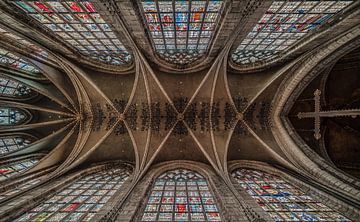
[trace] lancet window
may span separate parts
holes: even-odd
[[[0,167],[0,182],[9,178],[25,171],[31,168],[36,164],[38,163],[40,159],[37,157],[31,157],[31,158],[20,160],[9,163],[2,164]]]
[[[22,123],[28,119],[28,118],[25,112],[22,110],[15,108],[4,107],[0,107],[0,126],[14,125],[18,125]]]
[[[264,210],[268,212],[275,221],[351,221],[328,207],[316,199],[308,195],[300,189],[277,176],[260,171],[247,169],[237,169],[231,174],[241,186],[245,190],[249,193]]]
[[[26,137],[21,135],[12,135],[10,136],[1,136],[0,139],[0,157],[1,155],[5,155],[7,154],[15,151],[20,150],[30,145],[33,141],[34,140],[30,137]]]
[[[71,45],[82,54],[93,59],[106,63],[115,65],[119,65],[131,62],[131,56],[122,43],[118,38],[111,28],[110,25],[105,22],[94,5],[91,1],[57,1],[51,0],[39,1],[23,0],[21,1],[13,1],[14,4],[20,9],[43,25],[43,26],[51,31]]]
[[[127,168],[114,168],[108,170],[99,172],[84,176],[75,180],[75,181],[65,187],[55,194],[51,196],[44,202],[40,204],[26,213],[19,217],[16,221],[90,221],[95,215],[121,187],[125,181],[129,178],[131,171]]]
[[[0,96],[8,97],[13,98],[25,98],[31,96],[31,95],[33,92],[30,88],[25,85],[13,80],[0,76]]]
[[[201,175],[193,171],[182,169],[176,169],[164,173],[157,178],[154,183],[143,214],[141,221],[221,221],[221,218],[218,207],[210,189],[209,188],[207,180]]]
[[[302,0],[295,0],[293,1],[274,1],[252,30],[240,44],[232,55],[232,60],[236,63],[242,65],[270,60],[275,58],[281,53],[285,51],[305,37],[314,29],[330,21],[333,16],[339,13],[355,1],[349,0],[332,0],[334,1],[324,0],[317,1],[313,0],[308,1]]]
[[[207,51],[215,31],[216,26],[218,22],[223,3],[221,0],[214,0],[200,1],[196,0],[180,1],[168,1],[142,0],[141,4],[145,19],[145,22],[149,31],[151,41],[156,52],[168,62],[179,64],[186,64],[191,62],[202,56]]]
[[[12,53],[7,50],[0,48],[0,64],[11,67],[11,68],[16,69],[23,71],[34,73],[39,73],[39,70],[32,65],[28,62],[16,55]]]

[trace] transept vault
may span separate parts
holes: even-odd
[[[360,2],[347,0],[295,1],[217,0],[196,1],[124,0],[59,1],[5,0],[0,3],[0,221],[357,221],[360,215],[359,161],[360,157],[360,55],[358,51],[360,46]]]

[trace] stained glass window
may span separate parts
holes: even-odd
[[[298,188],[288,183],[277,176],[260,171],[245,169],[238,169],[233,172],[232,175],[242,187],[244,189],[249,193],[264,210],[268,212],[275,221],[349,221],[348,219],[326,206],[317,200],[308,195]]]
[[[0,167],[0,181],[6,180],[8,178],[23,172],[27,170],[28,169],[32,168],[35,164],[39,162],[39,159],[37,158],[30,158],[28,159],[27,159],[16,161],[6,164],[2,164]]]
[[[327,22],[328,20],[348,6],[354,1],[350,0],[332,0],[334,1],[322,0],[318,1],[312,0],[308,1],[300,0],[295,0],[293,1],[274,1],[267,11],[258,22],[252,30],[236,49],[236,50],[232,55],[233,62],[240,64],[247,64],[274,59],[281,53],[287,50],[296,43],[307,35],[310,31]]]
[[[34,55],[41,57],[44,59],[45,59],[48,57],[48,53],[44,50],[34,44],[33,44],[26,40],[14,34],[9,32],[4,29],[0,28],[0,36],[5,36],[11,38],[14,42],[14,44],[20,44],[27,48],[27,49],[31,50]]]
[[[215,30],[216,25],[219,19],[222,6],[222,0],[214,0],[200,1],[196,0],[180,1],[166,1],[142,0],[142,7],[147,26],[155,51],[164,59],[169,62],[177,64],[186,64],[191,62],[204,55],[209,46]]]
[[[99,172],[79,178],[75,181],[50,197],[45,201],[21,216],[14,221],[89,221],[109,200],[128,178],[130,174],[130,170],[126,168],[115,168],[110,170]]]
[[[128,63],[131,61],[131,56],[125,48],[121,41],[117,37],[110,27],[103,19],[91,1],[57,1],[53,0],[35,1],[24,0],[13,2],[16,6],[43,25],[43,26],[52,31],[61,38],[74,47],[82,54],[91,58],[107,63],[117,65]]]
[[[28,62],[14,54],[4,49],[0,48],[0,64],[2,64],[10,67],[14,69],[18,69],[20,70],[29,72],[34,73],[39,73],[39,70],[32,65]]]
[[[215,200],[208,186],[207,180],[204,177],[197,173],[186,169],[176,169],[164,173],[155,180],[142,217],[142,221],[221,221],[220,213]]]
[[[25,148],[33,142],[33,139],[29,137],[26,137],[19,135],[15,136],[4,136],[0,137],[0,156],[3,155]]]
[[[0,126],[3,125],[16,125],[20,124],[26,120],[27,118],[26,114],[22,110],[14,108],[2,107],[0,107]]]
[[[16,81],[0,76],[0,96],[10,97],[17,98],[22,98],[30,96],[31,93],[32,95],[32,90],[28,87]]]

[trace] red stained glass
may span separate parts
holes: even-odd
[[[50,13],[54,11],[50,9],[44,4],[36,1],[33,3],[40,9],[44,12]]]
[[[71,8],[73,12],[83,12],[83,10],[79,7],[81,6],[78,6],[76,2],[71,2],[69,3],[68,4],[70,8]]]
[[[62,211],[67,212],[73,211],[81,204],[77,203],[72,203],[74,204],[71,204],[62,210]]]
[[[96,12],[96,9],[94,5],[92,4],[94,3],[89,2],[85,2],[84,4],[88,12],[92,12],[92,13]]]
[[[0,173],[3,174],[7,173],[8,172],[10,171],[6,169],[0,169]]]
[[[201,21],[202,13],[193,13],[192,16],[192,21],[195,22],[200,22]]]
[[[164,22],[170,23],[174,21],[173,20],[171,16],[167,15],[165,15],[165,17],[164,15],[162,19],[163,21]]]
[[[184,204],[177,204],[177,211],[178,213],[182,213],[186,212],[186,205]]]

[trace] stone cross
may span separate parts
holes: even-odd
[[[314,112],[299,112],[297,116],[299,119],[306,118],[315,118],[314,135],[315,139],[319,140],[321,138],[320,127],[320,118],[325,117],[333,117],[350,116],[354,118],[356,118],[356,116],[360,116],[360,109],[340,110],[321,111],[320,99],[321,91],[317,88],[314,93],[314,96],[315,108]]]

